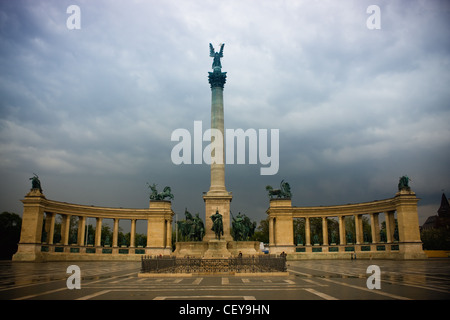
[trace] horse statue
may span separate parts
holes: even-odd
[[[244,239],[245,228],[244,223],[244,219],[242,215],[241,217],[240,211],[235,219],[232,214],[230,210],[230,212],[233,220],[232,223],[232,235],[234,240],[237,241],[243,241]]]
[[[213,223],[211,230],[214,231],[216,239],[220,240],[220,236],[223,235],[224,235],[223,227],[223,223],[222,216],[217,210],[215,214],[210,217]]]
[[[197,213],[193,220],[194,222],[193,226],[194,226],[193,240],[196,241],[202,241],[203,238],[205,234],[205,229],[204,224],[202,220],[199,216],[199,213]]]
[[[271,199],[273,199],[275,197],[278,199],[284,198],[285,199],[290,199],[292,195],[290,189],[290,185],[282,180],[280,184],[280,189],[274,189],[269,185],[266,186],[266,190],[270,193],[268,194],[270,198]]]
[[[257,225],[256,221],[251,222],[250,218],[248,218],[245,214],[244,217],[243,222],[245,227],[244,232],[244,238],[245,240],[249,240],[254,234]]]
[[[192,215],[187,211],[187,207],[185,210],[185,220],[177,221],[178,227],[179,231],[180,229],[181,236],[183,241],[189,241],[191,237],[192,223]]]
[[[177,222],[179,230],[180,230],[183,241],[201,241],[205,233],[204,225],[198,213],[193,217],[186,207],[185,212],[185,220],[179,221]]]
[[[171,200],[175,198],[171,192],[171,188],[167,186],[163,189],[163,192],[159,193],[158,192],[156,188],[156,184],[151,185],[147,183],[149,188],[153,191],[152,192],[150,195],[150,200],[155,200],[159,201],[161,200],[165,200],[165,198],[169,198]]]
[[[231,210],[230,212],[233,220],[232,223],[232,235],[234,240],[237,241],[246,241],[253,236],[254,232],[256,228],[256,222],[251,223],[251,221],[245,214],[243,215],[239,212],[236,218],[232,216]]]

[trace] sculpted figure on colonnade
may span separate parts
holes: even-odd
[[[268,185],[267,184],[266,189],[269,193],[269,197],[272,199],[275,197],[279,199],[283,198],[286,199],[290,199],[292,195],[291,193],[290,186],[286,181],[285,183],[283,179],[280,184],[280,189],[273,189],[272,186]]]
[[[156,186],[158,185],[154,184],[151,185],[147,183],[149,188],[153,191],[152,192],[150,195],[150,200],[165,200],[165,198],[169,198],[171,200],[175,198],[171,192],[171,188],[168,186],[166,186],[163,190],[163,192],[159,193],[158,192],[156,188]]]

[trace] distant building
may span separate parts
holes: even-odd
[[[441,199],[441,204],[439,209],[437,210],[438,214],[433,216],[428,217],[424,224],[422,226],[422,230],[433,229],[439,229],[443,228],[448,230],[449,228],[450,230],[450,205],[448,200],[444,193],[443,192]]]

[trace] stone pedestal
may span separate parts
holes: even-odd
[[[260,243],[256,241],[230,241],[213,239],[208,241],[188,242],[176,242],[176,249],[174,253],[175,256],[180,258],[189,256],[190,257],[215,258],[225,258],[238,256],[240,253],[244,256],[254,256],[263,254],[259,247],[260,247]]]
[[[24,208],[22,220],[21,233],[20,241],[18,245],[18,250],[13,257],[13,261],[37,261],[41,260],[41,239],[44,215],[44,205],[46,198],[40,189],[34,188],[25,196],[25,199],[21,200],[24,205]]]
[[[203,198],[205,202],[205,235],[203,239],[205,241],[215,240],[215,235],[213,230],[212,232],[212,224],[211,216],[215,214],[217,210],[222,216],[223,226],[224,235],[220,238],[227,241],[232,241],[230,230],[230,205],[232,198],[231,193],[225,192],[212,195],[209,191]]]
[[[221,240],[213,239],[215,240],[210,240],[206,243],[208,243],[208,248],[205,253],[204,252],[203,258],[226,258],[231,257],[231,254],[227,247],[227,241],[225,240]]]

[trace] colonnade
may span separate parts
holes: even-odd
[[[88,218],[96,218],[95,231],[94,247],[101,247],[102,225],[104,218],[100,217],[76,216],[79,218],[78,223],[77,241],[75,245],[82,246],[87,246],[86,224]],[[55,220],[56,213],[46,212],[45,223],[44,228],[46,232],[46,236],[44,241],[42,242],[50,245],[54,245]],[[62,215],[61,232],[61,240],[59,244],[67,246],[69,243],[70,222],[72,215]],[[127,219],[112,218],[113,222],[113,230],[112,247],[119,247],[118,243],[119,227],[119,222]],[[135,248],[136,246],[135,242],[136,236],[136,223],[138,219],[129,219],[131,221],[130,240],[129,248]],[[171,241],[171,223],[167,220],[165,220],[165,231],[163,247],[166,247]],[[151,225],[150,220],[147,219],[147,234],[151,233]],[[152,238],[147,236],[147,247],[152,247]]]
[[[425,258],[420,237],[417,209],[417,199],[414,192],[401,190],[393,198],[370,202],[355,204],[332,206],[308,207],[292,207],[291,199],[274,199],[270,201],[270,206],[267,212],[269,216],[269,245],[271,253],[279,253],[283,252],[292,254],[292,258],[334,258],[344,254],[349,255],[361,252],[360,257],[370,257],[408,259]],[[305,218],[305,241],[301,246],[297,246],[294,237],[294,225],[293,220],[297,218]],[[329,243],[328,224],[328,218],[338,218],[339,244]],[[320,218],[322,227],[322,239],[321,244],[311,239],[311,222],[312,218]],[[345,217],[353,217],[355,225],[355,239],[350,242],[346,238]],[[365,214],[370,216],[371,238],[370,242],[364,240],[362,218]],[[386,226],[386,239],[380,239],[380,216],[383,212]],[[395,223],[395,215],[397,220],[398,241],[394,241]]]
[[[338,218],[338,226],[339,244],[344,245],[348,244],[347,237],[346,235],[353,230],[346,230],[345,224],[345,217],[354,217],[356,239],[354,244],[360,244],[367,243],[363,238],[364,234],[363,231],[362,214],[355,214],[353,215],[343,215],[334,217],[328,216],[315,217],[307,216],[301,217],[305,219],[305,240],[304,245],[308,246],[315,244],[311,239],[312,230],[311,229],[311,219],[317,218],[321,219],[322,240],[321,245],[334,245],[338,242],[336,241],[329,243],[329,232],[328,219]],[[395,211],[384,212],[386,227],[385,229],[386,233],[386,239],[383,243],[394,243],[395,221]],[[380,230],[379,215],[383,213],[370,213],[371,239],[371,244],[381,243],[380,234],[381,228]],[[275,245],[275,233],[271,233],[272,237],[269,242]],[[272,217],[269,222],[272,226],[275,222],[276,218]]]
[[[24,205],[21,236],[17,253],[13,256],[13,260],[20,261],[27,261],[81,259],[116,259],[137,260],[141,258],[139,254],[154,255],[164,255],[171,254],[172,230],[172,220],[174,213],[171,208],[171,201],[150,201],[149,209],[132,209],[86,206],[55,201],[46,199],[39,189],[32,189],[22,201]],[[118,243],[119,225],[120,220],[131,220],[130,244],[125,256]],[[105,247],[101,243],[101,232],[104,219],[113,219],[113,233],[112,246],[105,251]],[[138,249],[135,242],[136,232],[136,224],[138,220],[147,220],[147,239],[146,246]],[[86,223],[88,218],[96,218],[94,245],[89,248],[86,242]],[[73,216],[78,217],[78,228],[76,244],[69,244],[70,221]],[[54,243],[56,215],[62,215],[61,230],[61,239],[58,243]],[[42,230],[46,231],[46,236],[42,239]],[[87,253],[95,253],[94,257]]]

